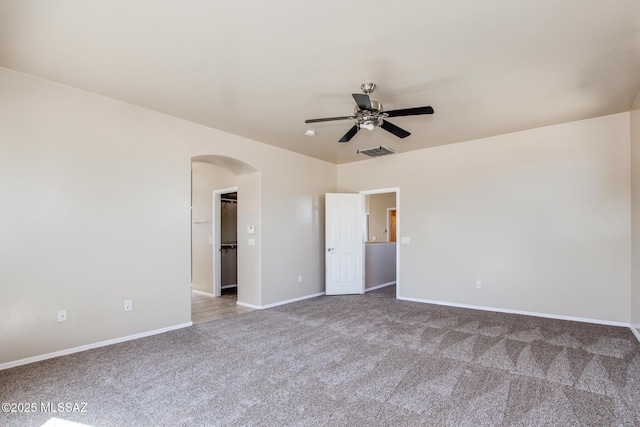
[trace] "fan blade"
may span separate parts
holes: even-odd
[[[344,116],[340,117],[333,117],[327,118],[311,119],[305,120],[305,123],[313,123],[330,121],[343,120],[351,119],[355,119],[355,116]]]
[[[369,96],[365,94],[352,94],[353,97],[357,104],[361,111],[362,110],[367,110],[371,112],[372,108]]]
[[[416,115],[433,114],[434,112],[433,108],[429,106],[425,107],[420,107],[404,109],[393,110],[389,111],[385,111],[388,117],[411,116]]]
[[[389,132],[400,138],[405,138],[411,134],[407,131],[385,120],[383,120],[381,125],[380,126],[380,127]]]
[[[342,143],[350,141],[353,137],[357,133],[359,129],[358,126],[355,125],[338,141]]]

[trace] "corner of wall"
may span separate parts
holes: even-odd
[[[634,110],[640,110],[640,90],[636,96],[631,108],[632,112]]]

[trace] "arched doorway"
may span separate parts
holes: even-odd
[[[222,248],[221,244],[230,244],[222,240],[220,224],[221,218],[220,209],[215,206],[220,203],[220,195],[230,188],[237,192],[236,222],[237,245],[233,249],[237,254],[237,304],[251,307],[259,305],[261,292],[260,247],[260,172],[252,166],[238,159],[217,155],[192,156],[192,219],[191,224],[192,241],[191,250],[192,272],[192,288],[196,292],[212,296],[220,295],[221,254],[228,255],[229,249]]]

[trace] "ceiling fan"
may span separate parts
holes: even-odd
[[[350,141],[360,129],[366,129],[371,131],[376,127],[380,127],[400,138],[406,138],[411,133],[385,120],[390,117],[408,116],[429,114],[433,114],[434,110],[431,106],[383,111],[382,103],[370,99],[369,94],[371,94],[375,88],[375,83],[365,82],[360,86],[364,94],[354,94],[352,95],[357,105],[352,116],[335,117],[305,120],[305,123],[312,123],[341,120],[355,120],[355,125],[338,141],[342,143]]]

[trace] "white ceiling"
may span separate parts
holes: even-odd
[[[297,1],[115,0],[0,0],[0,66],[127,102],[338,164],[363,159],[355,150],[384,145],[402,152],[576,120],[628,111],[640,89],[640,0],[400,0],[393,2],[350,0]],[[371,98],[382,102],[386,110],[431,105],[435,115],[393,118],[389,121],[413,133],[403,141],[381,129],[360,132],[348,143],[340,144],[336,141],[353,125],[349,120],[306,125],[304,119],[350,115],[355,104],[350,94],[360,92],[360,83],[371,80],[378,85]],[[318,133],[313,139],[303,135],[309,127]]]

